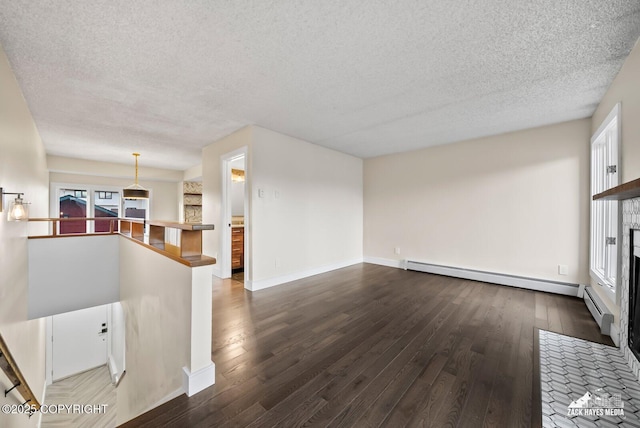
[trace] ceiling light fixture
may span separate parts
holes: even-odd
[[[125,199],[149,199],[149,190],[145,189],[145,188],[138,184],[138,157],[141,155],[138,153],[132,153],[135,158],[135,184],[128,186],[123,189],[123,195]]]
[[[10,208],[7,215],[7,221],[22,221],[28,219],[28,204],[22,199],[23,193],[18,193],[4,192],[0,186],[0,212],[2,212],[4,208],[4,195],[17,195],[15,199],[11,204]]]

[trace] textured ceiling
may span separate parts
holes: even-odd
[[[590,116],[640,34],[640,0],[478,0],[256,1],[137,1],[123,0],[67,1],[0,0],[0,43],[4,46],[49,154],[130,163],[133,150],[142,152],[141,165],[184,169],[200,162],[200,148],[248,124],[255,124],[363,158]]]

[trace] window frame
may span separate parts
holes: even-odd
[[[60,190],[66,188],[76,190],[83,190],[86,192],[87,206],[87,216],[92,217],[91,213],[94,213],[95,195],[99,192],[115,193],[120,195],[119,212],[119,218],[124,218],[124,213],[125,199],[122,194],[122,188],[111,185],[84,184],[60,182],[50,182],[50,200],[49,209],[51,218],[58,218],[60,214],[60,205],[59,196]],[[145,215],[145,223],[150,220],[151,204],[153,193],[151,189]],[[87,233],[94,233],[94,222],[87,220]],[[145,234],[148,234],[147,229],[145,226]]]
[[[619,219],[621,212],[619,208],[619,202],[614,200],[595,200],[591,198],[590,239],[590,275],[593,281],[600,285],[613,302],[617,302],[617,297],[620,280],[618,265],[620,259],[621,239],[621,231]],[[591,138],[590,145],[590,168],[591,196],[609,189],[618,185],[621,172],[620,164],[621,124],[620,103],[617,103]],[[606,244],[607,237],[616,238],[615,245]],[[616,171],[612,173],[607,171],[608,165],[616,165]]]

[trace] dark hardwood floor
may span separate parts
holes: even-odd
[[[608,337],[602,336],[581,299],[365,264],[361,264],[254,293],[245,292],[239,284],[228,280],[214,287],[213,316],[213,360],[216,365],[216,385],[190,398],[183,395],[127,423],[125,427],[224,427],[355,426],[508,427],[531,426],[534,327],[610,344]]]

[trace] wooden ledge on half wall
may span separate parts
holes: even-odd
[[[165,243],[163,245],[157,244],[152,244],[124,235],[120,235],[147,248],[189,267],[196,267],[216,264],[216,259],[205,255],[184,256],[180,256],[180,247]]]
[[[41,236],[29,236],[29,239],[62,238],[69,238],[83,236],[106,236],[117,234],[189,267],[196,267],[216,264],[216,259],[202,254],[202,230],[214,230],[214,224],[198,224],[163,221],[149,221],[149,238],[147,242],[144,233],[144,220],[125,218],[35,218],[28,220],[35,222],[49,222],[53,224],[52,233]],[[69,221],[97,221],[95,220],[117,222],[119,227],[117,229],[112,225],[109,232],[85,233],[71,233],[59,234],[57,223]],[[180,245],[178,246],[165,242],[165,228],[180,229]]]
[[[154,251],[164,255],[189,267],[195,267],[216,264],[216,259],[202,254],[202,230],[214,230],[214,225],[210,224],[197,224],[165,221],[153,220],[147,223],[149,226],[149,242],[145,243],[135,237],[127,237],[132,240],[146,246]],[[165,228],[180,229],[180,245],[176,246],[169,243],[165,242]]]
[[[600,193],[593,196],[593,200],[622,200],[635,198],[640,197],[640,178],[635,180],[634,180],[617,186]]]

